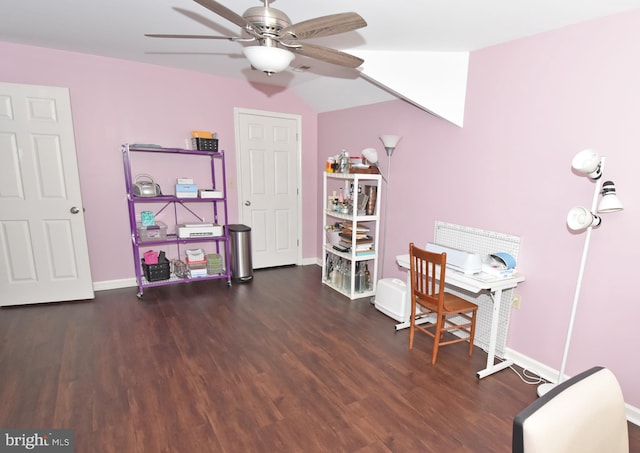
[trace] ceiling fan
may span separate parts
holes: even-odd
[[[269,6],[269,0],[264,0],[264,6],[248,8],[242,16],[238,14],[214,0],[193,0],[197,3],[242,28],[243,36],[234,37],[202,35],[144,34],[148,37],[162,38],[211,39],[221,39],[242,42],[257,42],[258,45],[244,47],[243,52],[253,66],[269,75],[284,70],[297,54],[334,64],[352,68],[360,66],[365,60],[338,50],[318,45],[299,42],[306,39],[333,35],[355,30],[367,26],[365,20],[355,12],[342,13],[318,17],[293,24],[285,13]]]

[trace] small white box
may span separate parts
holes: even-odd
[[[409,321],[411,308],[409,304],[408,290],[406,283],[401,280],[394,278],[387,278],[379,281],[377,286],[375,300],[375,308],[394,319],[402,323]]]
[[[199,194],[200,198],[205,199],[222,199],[223,197],[223,192],[220,190],[203,189],[199,189]]]

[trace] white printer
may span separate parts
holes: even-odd
[[[219,237],[224,235],[223,226],[211,223],[187,223],[185,224],[178,224],[176,228],[178,237],[184,239],[208,237]]]
[[[426,244],[425,250],[436,253],[447,253],[447,267],[463,273],[469,275],[478,273],[482,271],[482,254],[469,252],[445,246],[430,242]]]

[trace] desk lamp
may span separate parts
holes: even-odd
[[[606,181],[602,183],[601,178],[603,174],[605,162],[605,156],[599,157],[594,150],[586,149],[577,154],[572,161],[572,168],[579,174],[596,181],[591,210],[580,206],[572,208],[567,217],[567,225],[570,230],[577,232],[586,230],[586,234],[574,296],[567,335],[559,375],[556,383],[546,383],[538,386],[537,393],[542,396],[564,380],[564,376],[567,359],[583,276],[591,237],[592,229],[601,224],[601,218],[596,214],[623,210],[622,204],[617,198],[613,181]],[[602,194],[602,198],[598,206],[598,196]]]
[[[366,148],[361,151],[362,156],[367,160],[369,164],[377,168],[378,171],[382,177],[385,182],[388,182],[382,173],[379,166],[378,155],[376,148]]]

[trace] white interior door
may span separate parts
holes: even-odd
[[[80,189],[69,92],[64,88],[0,83],[0,305],[12,305],[86,299],[94,298]]]
[[[251,227],[252,253],[252,262],[255,269],[295,264],[300,261],[300,202],[301,196],[299,192],[300,182],[300,117],[292,115],[236,109],[236,130],[238,153],[237,169],[240,222]]]

